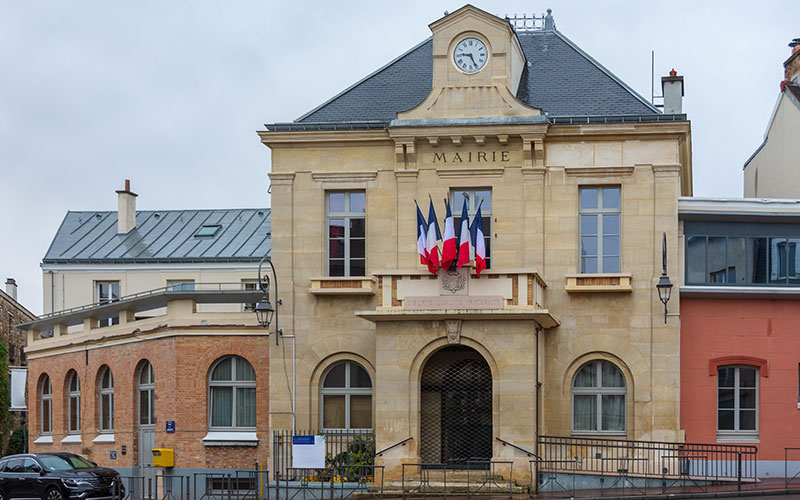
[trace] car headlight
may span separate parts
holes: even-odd
[[[66,486],[71,488],[75,488],[91,484],[87,481],[78,479],[62,479],[62,481],[65,485]]]

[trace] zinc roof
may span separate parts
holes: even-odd
[[[94,264],[105,263],[173,263],[258,262],[263,257],[270,254],[271,242],[270,208],[252,208],[248,209],[162,210],[136,211],[136,227],[126,234],[117,234],[117,211],[71,211],[67,213],[43,260],[43,264],[76,263]],[[204,226],[220,226],[212,236],[197,236],[198,231]]]

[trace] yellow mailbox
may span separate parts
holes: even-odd
[[[153,467],[174,467],[174,453],[173,449],[152,449],[153,459]]]

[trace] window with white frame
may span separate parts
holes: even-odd
[[[108,366],[103,366],[100,371],[99,378],[100,382],[99,387],[100,432],[113,432],[114,428],[114,382],[112,372]]]
[[[324,376],[321,390],[322,426],[326,429],[372,429],[372,389],[371,378],[365,369],[357,363],[350,361],[335,364]]]
[[[97,304],[106,304],[112,302],[118,301],[120,297],[119,281],[97,281],[95,284],[95,299]],[[98,324],[101,327],[115,325],[119,324],[119,319],[117,315],[116,317],[99,320]]]
[[[456,234],[456,245],[460,241],[461,219],[463,205],[466,195],[467,201],[469,224],[473,222],[479,206],[481,209],[481,218],[486,254],[486,265],[489,270],[491,266],[492,215],[492,192],[490,188],[462,188],[460,189],[451,189],[450,198],[451,210],[454,220],[454,227]],[[470,260],[475,260],[474,243],[470,250]]]
[[[139,425],[154,425],[155,421],[154,414],[154,375],[152,365],[146,360],[140,368],[138,379],[138,387]]]
[[[366,200],[364,191],[343,191],[339,192],[327,192],[326,197],[327,243],[327,272],[329,276],[364,276],[366,272],[365,263],[365,234]]]
[[[242,280],[242,290],[252,291],[259,290],[258,280],[244,279],[246,280]],[[255,312],[255,307],[256,303],[243,303],[243,312]]]
[[[718,381],[718,411],[717,419],[718,439],[729,437],[733,439],[758,438],[758,382],[759,372],[758,368],[750,366],[722,366],[717,369]]]
[[[52,432],[52,389],[49,377],[50,376],[44,375],[40,387],[40,431],[42,435],[50,435]]]
[[[615,185],[610,187],[580,187],[580,206],[579,210],[580,222],[580,273],[620,273],[620,187]]]
[[[78,375],[75,370],[70,370],[67,379],[67,429],[68,433],[75,434],[80,433],[80,407],[80,383]]]
[[[626,384],[624,376],[618,367],[607,361],[599,360],[584,364],[575,375],[572,386],[573,432],[606,433],[624,433],[626,429]]]
[[[210,429],[231,429],[254,430],[256,426],[256,377],[255,372],[251,364],[243,358],[238,356],[228,356],[217,361],[212,368],[209,383]]]

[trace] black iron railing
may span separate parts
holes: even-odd
[[[369,466],[374,465],[375,447],[375,436],[373,430],[338,430],[306,431],[274,430],[273,435],[273,479],[279,476],[285,480],[292,479],[292,442],[294,436],[310,436],[321,435],[325,436],[326,460],[326,468],[332,470],[341,467],[364,465]],[[332,472],[326,476],[333,476]],[[319,474],[323,477],[327,474]]]
[[[541,462],[538,466],[539,472],[556,472],[562,470],[566,473],[597,473],[605,475],[618,475],[628,477],[646,477],[666,479],[683,478],[706,481],[754,481],[757,476],[756,446],[739,445],[659,442],[553,436],[538,436],[538,450]]]

